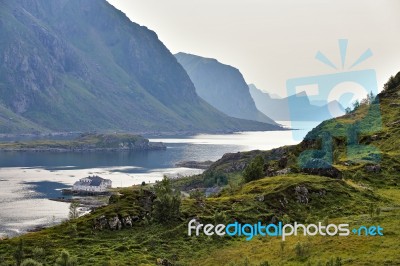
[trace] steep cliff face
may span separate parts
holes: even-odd
[[[212,131],[254,129],[272,129],[267,125],[232,119],[217,111],[197,96],[193,85],[185,71],[159,39],[155,33],[130,21],[124,14],[114,8],[104,0],[95,1],[65,0],[46,1],[42,0],[5,0],[0,2],[0,104],[13,113],[36,126],[27,125],[22,119],[18,127],[9,127],[11,132],[27,131],[31,132],[30,128],[64,131],[82,130],[175,131]]]
[[[189,54],[179,53],[175,56],[188,73],[196,88],[198,95],[220,111],[232,117],[248,119],[272,124],[276,124],[273,120],[262,113],[258,110],[249,92],[249,89],[242,75],[238,69],[221,63],[214,59],[205,58]]]

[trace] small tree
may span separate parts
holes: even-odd
[[[154,202],[153,217],[157,222],[163,223],[167,223],[180,217],[180,210],[181,200],[179,191],[173,191],[170,180],[165,176],[161,182],[157,182],[154,186],[156,197],[157,197]]]
[[[70,204],[69,211],[69,219],[71,220],[75,219],[79,217],[79,209],[78,211],[79,206],[79,202],[75,201],[74,201]]]
[[[77,260],[77,258],[70,255],[68,251],[64,250],[62,250],[60,255],[57,259],[55,263],[55,266],[76,266],[78,265]]]
[[[35,247],[32,252],[33,256],[35,260],[40,262],[41,261],[45,254],[45,250],[43,248],[39,247]]]
[[[18,245],[18,246],[14,253],[14,257],[16,261],[16,265],[19,266],[20,266],[23,260],[24,256],[23,246],[23,242],[21,238]]]
[[[372,91],[368,94],[367,95],[367,100],[368,104],[372,104],[375,100],[376,96],[374,95]]]
[[[21,265],[22,266],[42,266],[42,263],[40,263],[32,259],[27,259],[23,261]]]
[[[360,103],[357,99],[353,104],[353,110],[356,110],[360,107]]]
[[[255,157],[245,169],[243,173],[243,175],[245,182],[248,182],[259,179],[264,176],[264,158],[260,155],[259,155]]]
[[[228,218],[225,212],[223,211],[219,212],[217,210],[214,214],[214,223],[215,225],[219,224],[223,224],[228,222]]]
[[[204,192],[199,189],[193,189],[189,194],[191,199],[195,199],[197,202],[202,201],[205,199],[205,195]]]

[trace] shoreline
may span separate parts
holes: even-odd
[[[281,128],[268,130],[221,130],[199,131],[137,131],[119,132],[117,133],[140,135],[144,137],[175,136],[192,136],[200,134],[231,134],[243,132],[264,132],[296,130],[280,124]],[[41,138],[50,137],[72,137],[87,133],[88,132],[59,132],[37,133],[20,133],[0,134],[0,140],[9,138],[12,139],[23,137]],[[106,134],[108,132],[102,132]]]

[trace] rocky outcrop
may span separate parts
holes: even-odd
[[[102,215],[98,217],[93,219],[93,230],[110,230],[114,231],[119,230],[126,228],[132,228],[135,224],[140,222],[150,215],[152,210],[153,202],[156,198],[155,194],[151,191],[147,190],[141,190],[139,195],[137,197],[135,203],[140,206],[137,210],[138,215],[132,215],[122,214],[118,213],[110,216]],[[110,204],[113,204],[119,201],[120,197],[125,196],[122,194],[115,195],[110,196]]]
[[[280,170],[279,170],[274,173],[274,175],[286,175],[292,172],[291,168],[285,168]]]
[[[210,161],[205,161],[201,162],[195,161],[184,161],[176,163],[177,168],[178,167],[182,167],[198,169],[208,169],[211,165],[214,162]]]
[[[108,225],[110,230],[118,230],[122,229],[122,223],[119,217],[118,216],[114,216],[114,217],[108,219]]]
[[[296,186],[294,190],[296,199],[298,203],[308,204],[309,200],[309,192],[307,188],[305,186],[301,185],[300,186]]]
[[[157,265],[164,266],[172,266],[175,265],[166,259],[163,259],[159,258],[157,260]]]
[[[377,173],[381,171],[381,167],[378,163],[378,165],[367,165],[363,168],[368,172],[372,172]]]
[[[400,124],[400,120],[399,120],[386,124],[388,127],[395,126],[396,126]]]
[[[108,218],[104,215],[101,216],[93,220],[93,228],[100,231],[103,230],[110,230],[114,231],[123,229],[124,228],[129,228],[133,227],[134,223],[139,222],[140,218],[137,216],[129,216],[121,217],[117,215],[116,215],[112,217]]]

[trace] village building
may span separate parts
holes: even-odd
[[[108,179],[104,179],[98,176],[91,176],[80,179],[79,181],[75,182],[72,188],[72,192],[76,192],[83,193],[81,192],[96,193],[100,193],[107,192],[110,187],[111,189],[112,183],[112,181]]]

